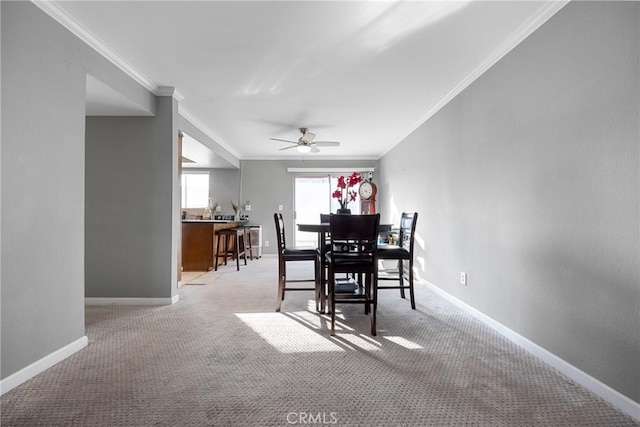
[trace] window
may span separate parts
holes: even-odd
[[[317,233],[302,232],[297,229],[296,223],[319,223],[320,213],[330,213],[330,178],[326,175],[321,176],[299,175],[294,177],[294,208],[295,212],[294,225],[295,246],[316,246],[317,242]]]
[[[209,171],[183,171],[181,184],[182,188],[182,200],[181,204],[182,208],[204,208],[208,206],[209,192]]]
[[[333,191],[338,188],[337,183],[339,176],[349,176],[351,173],[329,173],[327,174],[304,174],[296,175],[294,179],[294,208],[295,212],[294,221],[294,240],[296,246],[316,246],[317,242],[317,237],[316,233],[301,232],[297,230],[297,223],[315,223],[319,222],[321,212],[327,214],[332,212],[335,213],[340,206],[338,200],[331,196]],[[353,214],[360,214],[360,208],[359,199],[349,203],[349,208]],[[349,190],[357,191],[357,186]]]

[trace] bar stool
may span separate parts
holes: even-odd
[[[245,248],[245,233],[244,228],[235,228],[219,230],[216,233],[218,237],[216,248],[216,253],[214,267],[214,271],[217,271],[219,256],[224,256],[224,265],[227,265],[227,260],[229,256],[236,259],[237,269],[239,272],[240,268],[240,256],[242,255],[245,266],[247,263]],[[233,245],[230,249],[230,241],[235,240]],[[221,244],[223,245],[223,253],[220,252]]]
[[[252,236],[252,230],[251,226],[244,226],[240,227],[244,230],[244,241],[245,245],[244,247],[245,251],[248,251],[250,260],[253,260]]]

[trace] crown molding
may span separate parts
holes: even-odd
[[[178,101],[183,101],[184,97],[175,87],[169,86],[158,86],[155,92],[156,96],[170,96],[172,97]]]
[[[168,86],[160,86],[149,79],[131,65],[77,22],[53,0],[31,0],[31,2],[97,52],[150,92],[157,96],[171,96],[181,102],[185,97],[174,87]],[[195,126],[234,156],[239,159],[241,155],[228,144],[224,142],[198,120],[193,117],[189,112],[185,110],[179,104],[179,113],[187,119]]]
[[[100,54],[145,88],[156,95],[158,95],[159,86],[145,76],[93,35],[85,28],[79,24],[65,11],[54,1],[36,0],[31,0],[35,5]]]
[[[412,133],[440,110],[478,78],[488,70],[554,15],[572,0],[552,0],[546,4],[526,22],[523,24],[507,39],[484,61],[428,111],[406,131],[400,136],[396,143],[386,150],[379,158],[382,158]]]
[[[376,167],[350,167],[328,168],[317,168],[311,167],[307,168],[303,167],[291,167],[287,168],[287,173],[351,173],[355,171],[360,172],[374,172]]]

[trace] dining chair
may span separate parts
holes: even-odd
[[[319,248],[323,254],[324,256],[324,253],[328,252],[330,245],[330,233],[326,233],[325,235],[324,246],[323,248]],[[329,223],[331,215],[329,214],[320,214],[320,223]]]
[[[331,233],[325,233],[324,247],[318,248],[320,273],[319,275],[321,296],[320,307],[320,311],[324,313],[327,297],[327,275],[328,265],[325,258],[327,252],[329,252],[331,239],[330,240]],[[324,214],[320,213],[320,223],[330,223],[331,214]],[[349,273],[345,274],[345,278],[349,278]]]
[[[366,313],[370,315],[371,334],[376,336],[376,325],[377,291],[376,287],[378,266],[376,253],[380,218],[379,214],[371,215],[330,215],[330,249],[325,256],[328,267],[328,296],[331,321],[331,336],[335,335],[335,303],[364,304]],[[352,278],[347,280],[345,285],[339,285],[336,273],[349,273],[356,274],[360,277],[364,276],[364,281],[356,281]]]
[[[319,290],[319,284],[316,278],[316,273],[318,268],[318,260],[317,249],[314,247],[305,247],[287,246],[286,241],[284,220],[281,213],[274,213],[274,218],[277,236],[278,248],[278,290],[276,312],[280,312],[282,303],[285,297],[285,291],[315,291],[316,308],[319,310],[320,297]],[[287,262],[299,262],[301,261],[313,261],[314,265],[314,278],[310,279],[292,279],[287,277]],[[304,287],[288,287],[287,284],[292,283],[300,283],[303,282],[314,282],[314,288]]]
[[[324,233],[324,237],[323,244],[317,248],[318,260],[318,276],[320,297],[319,310],[324,313],[327,297],[327,272],[328,266],[325,257],[329,250],[330,246],[330,233]],[[320,223],[330,223],[330,214],[324,214],[320,213]]]
[[[385,260],[398,261],[393,269],[388,269],[384,268],[379,270],[378,281],[397,281],[398,285],[388,285],[382,286],[378,284],[377,289],[400,289],[401,298],[405,298],[405,289],[409,290],[410,296],[411,308],[415,310],[414,281],[414,274],[413,269],[415,232],[418,216],[418,212],[410,213],[403,212],[401,216],[398,241],[398,245],[388,245],[384,244],[378,246],[378,259],[383,261],[383,266]]]

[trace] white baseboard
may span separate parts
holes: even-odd
[[[87,346],[88,342],[88,338],[84,336],[79,339],[53,352],[39,360],[29,365],[17,372],[0,381],[0,395],[4,394],[49,368],[63,360]]]
[[[114,298],[108,297],[104,298],[100,297],[85,297],[85,305],[146,305],[150,306],[171,305],[177,303],[179,300],[179,293],[170,298]]]
[[[640,403],[636,402],[562,359],[488,316],[429,282],[421,280],[430,290],[447,300],[490,327],[508,339],[562,373],[571,379],[605,400],[628,415],[640,422]]]
[[[88,342],[88,338],[85,336],[64,347],[48,355],[0,381],[0,395],[9,391],[54,365],[87,346]],[[179,295],[177,294],[170,298],[85,298],[86,305],[109,305],[113,304],[124,305],[171,305],[179,302]]]

